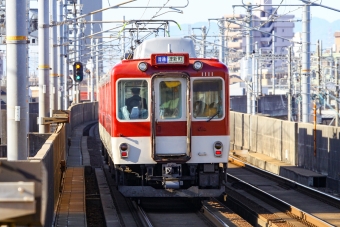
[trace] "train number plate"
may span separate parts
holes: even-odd
[[[157,56],[156,59],[156,63],[159,64],[183,64],[184,62],[184,56]]]

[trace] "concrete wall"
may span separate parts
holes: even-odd
[[[22,217],[17,217],[10,220],[14,221],[18,226],[21,223],[27,224],[27,219],[34,226],[52,226],[56,208],[60,192],[61,179],[62,174],[61,167],[61,163],[67,160],[67,133],[72,131],[74,127],[87,121],[93,121],[97,119],[97,114],[98,102],[94,103],[84,103],[70,107],[71,113],[69,124],[59,124],[56,130],[56,133],[48,134],[38,134],[34,133],[29,135],[29,152],[32,157],[29,157],[28,160],[22,161],[7,161],[5,157],[0,159],[2,167],[9,167],[7,168],[2,168],[0,172],[0,182],[15,182],[19,181],[30,182],[35,182],[35,193],[36,213]],[[1,219],[1,214],[0,217],[0,221],[7,221]],[[26,174],[17,174],[21,172]]]
[[[266,95],[264,96],[260,96],[258,100],[257,112],[266,115],[277,117],[287,116],[288,111],[287,106],[287,99],[285,95]],[[230,106],[231,110],[238,112],[245,113],[247,113],[247,96],[242,95],[240,96],[231,96],[230,99]],[[293,99],[293,105],[295,105],[295,101]]]
[[[327,176],[329,181],[340,181],[340,128],[332,126],[316,125],[316,148],[314,151],[314,124],[310,123],[302,123],[290,122],[272,118],[235,112],[232,111],[230,115],[230,127],[231,149],[243,149],[264,154],[275,159],[319,173]]]
[[[340,179],[340,137],[339,135],[340,131],[340,127],[331,126],[317,125],[316,130],[316,145],[318,149],[314,150],[314,126],[311,124],[306,124],[300,123],[298,126],[298,165],[305,168],[315,171],[328,176],[335,179]]]
[[[71,113],[70,118],[70,124],[69,124],[72,130],[75,126],[76,126],[84,122],[92,121],[98,119],[98,102],[84,102],[86,103],[82,103],[74,105],[69,108],[71,110],[70,113]]]
[[[0,145],[0,158],[7,157],[7,145]]]
[[[1,129],[0,136],[1,142],[0,144],[7,144],[7,111],[5,110],[1,110],[0,108],[1,113],[1,117],[0,122],[1,120],[1,126],[0,131]]]

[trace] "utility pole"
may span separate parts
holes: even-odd
[[[49,61],[49,15],[49,1],[39,0],[38,3],[38,15],[39,21],[38,32],[38,36],[39,44],[38,42],[39,52],[39,67],[38,65],[39,73],[39,133],[49,133],[49,125],[43,125],[42,122],[44,117],[48,117],[49,107],[49,97],[50,93],[49,84],[49,72],[50,68]]]
[[[13,161],[18,160],[27,160],[28,152],[27,153],[28,116],[28,101],[27,78],[27,67],[25,67],[27,59],[27,41],[26,4],[23,4],[21,0],[6,0],[6,39],[7,57],[6,62],[10,62],[12,64],[7,64],[6,71],[7,69],[7,93],[8,91],[7,100],[7,160]]]
[[[301,84],[302,106],[302,122],[306,123],[311,121],[310,120],[310,108],[311,110],[310,101],[310,5],[306,4],[303,8],[302,23],[303,24],[302,29],[302,65]]]

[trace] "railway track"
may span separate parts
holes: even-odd
[[[140,204],[135,203],[135,206],[139,213],[141,218],[146,226],[150,227],[171,226],[193,226],[212,227],[216,226],[200,211],[200,207],[198,207],[188,201],[184,199],[148,199],[147,201],[143,200]]]
[[[340,226],[340,200],[337,198],[270,173],[259,169],[250,165],[246,164],[240,160],[234,159],[228,166],[228,180],[226,194],[220,200],[230,207],[235,207],[243,212],[243,217],[253,224],[256,223],[262,226],[266,223],[272,223],[278,226]]]
[[[231,226],[248,227],[252,226],[233,212],[225,207],[217,200],[212,198],[203,202],[203,203],[197,201],[193,203],[186,199],[180,198],[182,199],[161,200],[156,198],[151,204],[149,200],[146,205],[142,203],[140,204],[135,203],[135,206],[138,211],[140,217],[146,227],[175,226],[211,226],[226,227]]]
[[[158,199],[154,201],[149,200],[133,201],[122,196],[116,189],[115,181],[112,177],[108,167],[103,160],[98,143],[98,139],[91,140],[97,146],[88,146],[91,151],[90,155],[92,168],[96,170],[100,169],[103,173],[114,208],[109,213],[115,212],[118,220],[115,226],[224,226],[327,226],[340,226],[340,221],[339,199],[320,192],[253,167],[239,161],[228,164],[228,181],[226,185],[226,193],[217,200],[211,199],[204,201],[202,205],[198,206],[187,201],[163,200]],[[97,208],[91,207],[98,210],[98,195],[92,192],[87,196],[92,203],[95,203]],[[103,211],[102,220],[107,223],[107,212]],[[96,137],[96,128],[91,128],[92,136]],[[97,218],[93,221],[98,224],[100,215],[92,215]],[[97,225],[88,224],[89,227]],[[94,182],[100,182],[97,178]],[[241,216],[236,215],[233,211],[234,211]],[[90,214],[86,217],[91,218]],[[159,209],[164,207],[168,209]],[[102,207],[106,205],[101,204]]]
[[[252,226],[239,216],[224,206],[218,201],[214,199],[207,200],[202,203],[197,201],[193,201],[182,199],[159,200],[161,199],[134,201],[121,195],[116,188],[116,183],[100,150],[100,145],[97,131],[99,126],[93,125],[84,135],[89,136],[88,141],[88,146],[91,163],[91,167],[86,167],[87,189],[87,199],[86,203],[91,205],[87,209],[87,219],[88,227],[93,226],[97,226],[101,222],[100,226],[126,226],[130,227],[159,226],[240,226],[248,227]],[[111,216],[116,216],[116,221],[110,221]],[[108,190],[104,196],[101,187]],[[164,207],[168,209],[159,209]]]

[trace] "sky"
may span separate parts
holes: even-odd
[[[174,20],[180,24],[193,24],[197,22],[208,22],[208,19],[216,18],[220,18],[224,15],[229,14],[245,14],[246,12],[245,8],[238,6],[233,8],[233,5],[240,5],[250,2],[254,5],[254,0],[137,0],[133,2],[123,5],[125,8],[122,7],[103,11],[103,20],[117,21],[121,21],[125,15],[125,20],[140,19],[165,19]],[[279,8],[278,14],[293,14],[297,18],[302,18],[302,7],[296,6],[283,6],[286,5],[300,5],[303,3],[299,0],[272,0],[272,4],[282,4]],[[320,7],[312,6],[311,9],[311,18],[315,17],[322,18],[331,22],[340,19],[340,12],[334,11]],[[340,0],[312,0],[313,2],[334,8],[340,10]],[[103,8],[123,3],[130,0],[102,0]],[[104,29],[112,28],[112,24],[103,24]],[[31,2],[31,6],[37,5],[38,2],[35,0]],[[146,6],[155,7],[146,9],[142,7]],[[166,8],[171,6],[177,9],[177,10]],[[184,13],[178,13],[178,10],[182,10]],[[159,8],[165,6],[162,10]],[[181,27],[185,30],[185,26]]]
[[[242,2],[246,3],[250,2],[253,3],[253,0],[178,0],[137,0],[137,1],[123,5],[130,8],[118,8],[104,12],[103,17],[104,19],[111,18],[111,20],[122,20],[124,15],[126,20],[137,19],[151,19],[153,16],[165,13],[153,19],[171,19],[176,21],[181,24],[191,24],[197,22],[206,22],[212,18],[219,18],[226,14],[233,14],[234,12],[237,14],[245,14],[246,12],[243,7],[234,7],[235,11],[233,9],[232,5],[242,5]],[[338,12],[316,6],[311,6],[311,17],[317,17],[325,19],[332,22],[340,18],[340,12]],[[297,18],[301,18],[302,12],[301,7],[295,6],[280,6],[279,10],[279,14],[293,14]],[[340,10],[340,0],[311,0],[313,2],[334,8]],[[144,6],[164,6],[172,6],[183,11],[183,14],[175,12],[175,10],[163,8],[160,12],[158,8],[151,8],[147,9],[139,8],[131,8],[135,6],[139,7]],[[301,5],[303,1],[297,0],[272,0],[272,4]],[[102,0],[103,4],[103,7],[107,7],[127,1],[128,0]],[[187,5],[187,1],[190,3]]]

